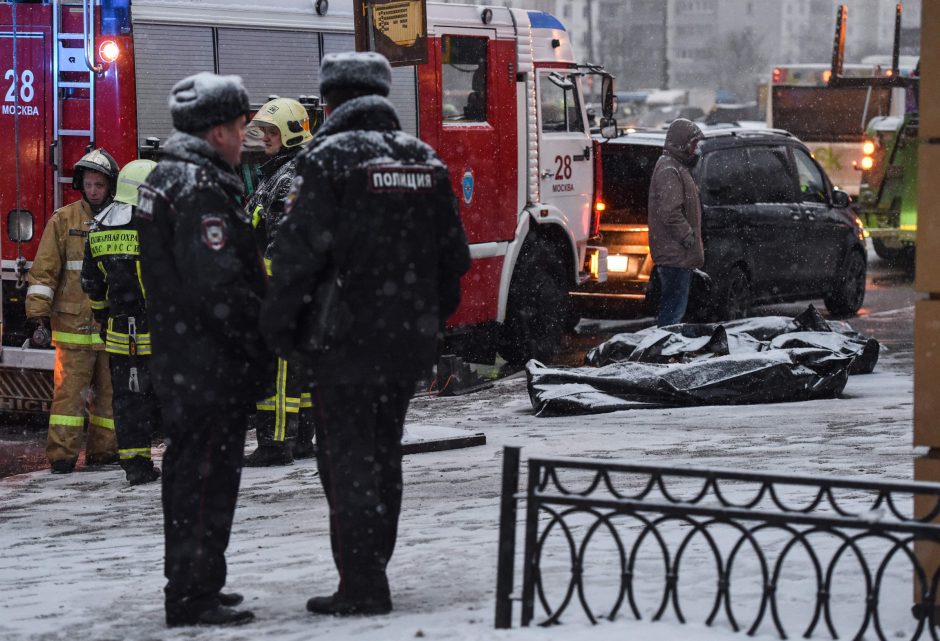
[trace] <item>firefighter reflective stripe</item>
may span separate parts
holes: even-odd
[[[66,270],[79,271],[82,269],[83,261],[79,260],[73,261],[66,261]]]
[[[273,275],[272,268],[272,260],[266,257],[262,260],[264,260],[264,264],[266,273],[269,277]]]
[[[84,416],[75,416],[52,414],[50,414],[49,425],[55,425],[80,428],[84,426]]]
[[[275,414],[275,420],[274,441],[282,441],[285,439],[286,423],[286,394],[287,362],[279,357],[278,362],[275,401],[276,405]]]
[[[149,459],[151,458],[151,447],[146,447],[144,448],[133,448],[119,449],[119,456],[122,461],[136,457],[141,457]]]
[[[284,397],[284,407],[287,413],[298,413],[301,408],[310,407],[314,407],[311,400],[308,405],[304,405],[302,399],[295,397]],[[272,396],[262,401],[256,402],[256,410],[261,411],[267,411],[274,412],[276,409],[276,396]]]
[[[94,415],[89,415],[89,424],[98,427],[111,430],[113,431],[115,429],[114,420],[110,418],[101,417]]]
[[[55,291],[52,288],[45,285],[36,284],[30,286],[27,290],[27,296],[32,295],[36,295],[44,297],[50,299],[50,300],[54,298]]]
[[[137,344],[136,349],[136,353],[132,354],[129,345],[114,344],[109,340],[106,346],[105,351],[111,354],[126,356],[152,356],[152,349],[149,343],[145,345]]]
[[[83,345],[90,346],[103,344],[99,334],[81,334],[57,331],[53,330],[52,335],[53,341],[57,344],[62,344]]]
[[[109,327],[107,336],[109,344],[114,343],[118,345],[129,345],[131,338],[129,334],[117,332],[110,328]],[[137,334],[134,338],[139,347],[142,343],[149,345],[151,341],[150,334],[148,333],[143,333],[141,334]]]
[[[275,441],[284,441],[286,437],[287,415],[299,413],[302,404],[300,397],[287,397],[287,362],[282,359],[278,359],[278,366],[276,382],[275,395],[257,403],[255,408],[259,411],[275,412],[275,424],[273,437]]]
[[[262,220],[262,212],[263,208],[260,204],[252,211],[252,216],[251,223],[253,228],[257,228]]]
[[[107,353],[129,356],[148,356],[152,355],[151,338],[149,333],[137,334],[134,340],[134,346],[137,350],[132,354],[131,343],[131,338],[129,334],[116,332],[109,327],[107,334],[106,349]],[[109,326],[110,324],[113,319],[109,319]]]
[[[143,298],[146,299],[146,291],[142,279],[140,261],[135,261],[136,267],[137,276]]]
[[[307,409],[313,407],[312,394],[309,392],[302,392],[300,399],[300,403],[299,405],[300,409]]]
[[[108,309],[109,305],[108,300],[104,300],[98,301],[90,298],[91,306],[92,310],[99,310]]]

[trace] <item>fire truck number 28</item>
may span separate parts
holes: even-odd
[[[560,156],[562,155],[556,156],[554,161],[556,165],[555,180],[571,179],[572,175],[572,158],[570,155]]]
[[[19,102],[28,103],[32,102],[35,96],[35,90],[33,85],[35,76],[31,70],[23,70],[20,76],[19,88],[17,84],[16,72],[12,69],[7,69],[4,73],[4,80],[11,82],[5,95],[4,103],[17,103],[17,88],[19,95]],[[32,105],[21,104],[17,105],[3,104],[2,109],[2,115],[12,115],[16,109],[17,115],[38,115],[38,108]]]

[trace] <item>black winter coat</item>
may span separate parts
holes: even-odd
[[[172,399],[185,405],[252,405],[267,395],[267,384],[274,379],[274,357],[265,349],[257,325],[265,284],[263,266],[243,203],[244,188],[240,179],[205,140],[183,133],[173,133],[163,148],[164,156],[141,188],[136,220],[139,232],[141,269],[148,300],[148,311],[153,347],[152,369],[155,387],[162,400]]]
[[[283,150],[262,165],[261,170],[262,180],[248,202],[247,210],[252,216],[260,246],[266,258],[270,258],[269,252],[278,224],[284,213],[285,202],[291,188],[296,172],[296,159],[301,147]]]
[[[392,103],[377,96],[364,96],[344,103],[330,115],[298,162],[296,179],[272,250],[273,274],[262,314],[262,333],[279,356],[299,365],[318,385],[342,385],[415,380],[428,374],[434,362],[444,321],[456,310],[460,299],[460,278],[470,267],[469,251],[446,167],[428,145],[402,131]],[[326,351],[306,352],[298,327],[314,325],[318,311],[314,298],[318,286],[328,281],[336,264],[346,274],[340,295],[354,316],[343,339]]]

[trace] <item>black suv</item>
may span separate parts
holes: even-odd
[[[849,208],[849,195],[833,187],[825,173],[802,142],[783,131],[734,128],[705,129],[705,140],[699,145],[702,157],[693,172],[700,190],[703,207],[704,271],[710,279],[694,279],[686,320],[724,320],[745,317],[753,304],[823,297],[830,314],[841,317],[855,314],[864,302],[867,261],[862,223]],[[647,202],[650,179],[665,140],[665,131],[637,131],[604,142],[601,146],[605,209],[600,224],[601,243],[608,248],[608,281],[573,293],[583,302],[617,299],[655,300],[655,283],[651,283],[652,263],[648,248]]]

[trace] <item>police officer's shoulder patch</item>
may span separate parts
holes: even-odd
[[[303,184],[303,177],[298,175],[294,179],[289,192],[285,200],[284,210],[285,214],[289,214],[293,208],[299,195],[299,192]]]
[[[433,190],[434,180],[434,169],[428,166],[418,165],[377,165],[368,167],[367,189],[372,192],[424,192]]]
[[[215,215],[204,215],[201,220],[201,237],[202,241],[206,246],[215,251],[219,251],[225,247],[227,240],[227,231],[225,221],[222,217]]]
[[[153,219],[154,203],[155,197],[152,191],[142,186],[138,188],[138,203],[135,212],[135,216],[138,218],[149,221]]]

